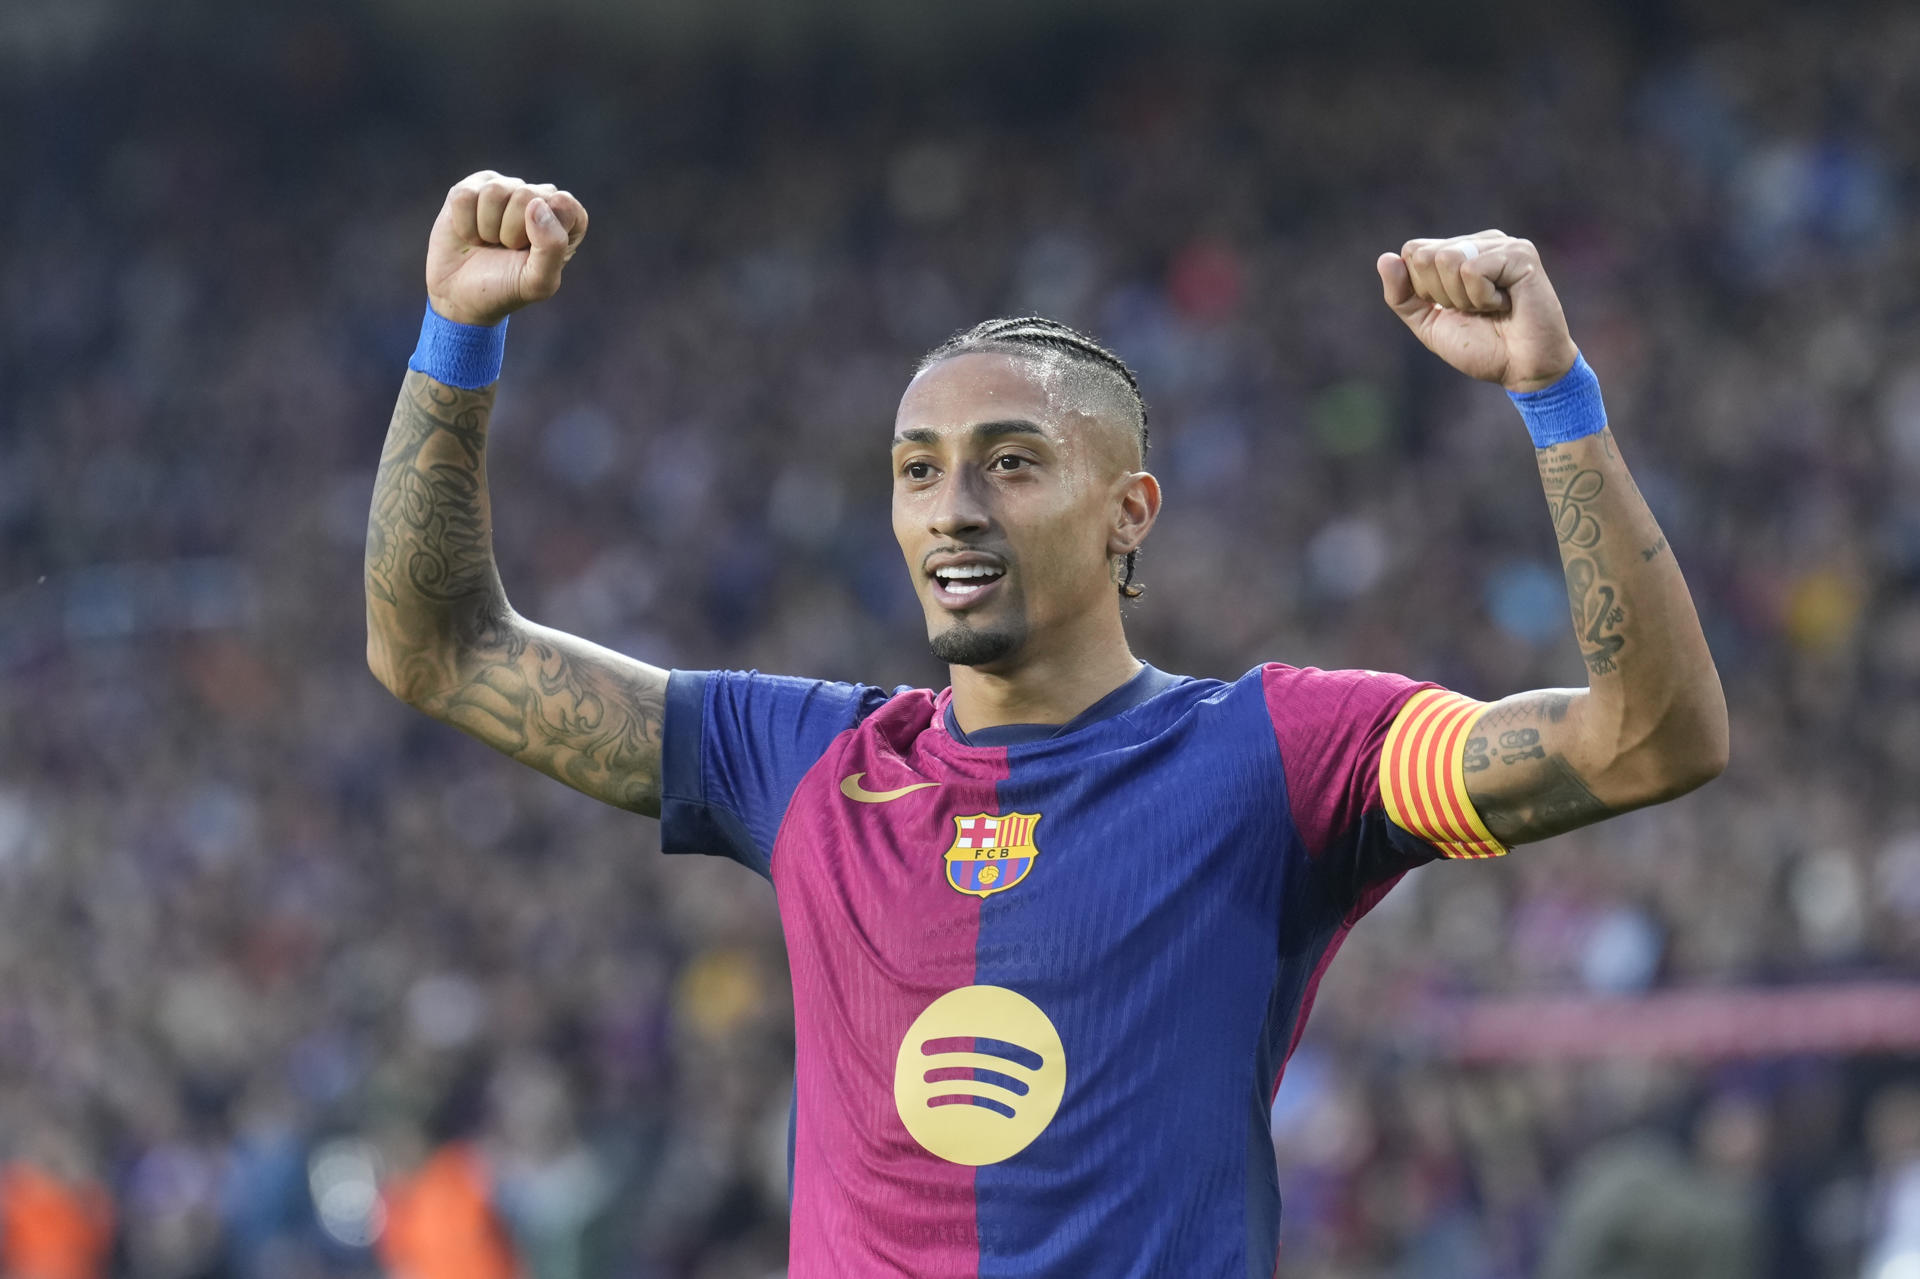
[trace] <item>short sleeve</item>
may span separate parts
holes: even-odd
[[[669,678],[663,740],[661,838],[663,852],[725,855],[769,876],[772,846],[789,803],[800,781],[838,735],[858,724],[887,698],[883,690],[869,686],[763,675],[757,672],[673,671]]]
[[[1260,670],[1286,783],[1289,813],[1308,854],[1355,920],[1367,911],[1406,870],[1439,856],[1489,856],[1506,851],[1485,830],[1466,795],[1460,763],[1466,733],[1483,704],[1401,675],[1361,670],[1328,671],[1272,664]]]

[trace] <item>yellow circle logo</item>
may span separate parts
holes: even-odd
[[[975,1166],[1000,1162],[1022,1151],[1046,1129],[1057,1112],[1067,1083],[1064,1047],[1052,1022],[1036,1004],[1010,989],[982,985],[952,990],[929,1005],[909,1028],[896,1057],[895,1102],[906,1129],[924,1149],[951,1163]]]

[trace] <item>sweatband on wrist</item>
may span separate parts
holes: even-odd
[[[408,367],[446,385],[469,390],[481,389],[498,380],[501,372],[508,320],[504,318],[493,326],[472,325],[445,319],[428,304],[418,343],[408,363]]]
[[[1582,355],[1578,355],[1571,369],[1556,382],[1538,391],[1509,393],[1510,398],[1520,413],[1536,448],[1545,448],[1599,433],[1608,425],[1598,378]]]

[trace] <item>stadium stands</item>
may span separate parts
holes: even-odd
[[[0,212],[0,1078],[0,1189],[66,1203],[77,1279],[110,1219],[113,1275],[253,1279],[380,1273],[381,1189],[454,1150],[484,1161],[492,1207],[533,1279],[764,1279],[783,1270],[790,1022],[771,893],[731,864],[665,864],[651,824],[595,805],[401,708],[365,672],[358,571],[371,471],[419,315],[421,246],[445,185],[483,164],[572,186],[594,226],[557,302],[515,321],[494,435],[497,536],[508,592],[523,613],[668,665],[741,666],[886,684],[938,680],[886,521],[883,439],[914,355],[984,315],[1037,309],[1093,331],[1141,371],[1168,508],[1141,561],[1135,649],[1162,668],[1231,677],[1260,659],[1402,670],[1481,696],[1582,679],[1533,465],[1505,397],[1447,374],[1380,305],[1373,256],[1411,236],[1500,226],[1541,243],[1628,455],[1692,582],[1733,707],[1732,769],[1698,795],[1490,863],[1423,868],[1358,930],[1333,970],[1274,1113],[1288,1279],[1578,1277],[1596,1239],[1646,1221],[1618,1185],[1661,1185],[1673,1214],[1751,1254],[1765,1279],[1891,1279],[1919,1268],[1920,1115],[1912,1041],[1835,1014],[1758,1052],[1698,1050],[1651,995],[1719,990],[1767,1009],[1765,990],[1826,982],[1909,1011],[1920,967],[1920,57],[1920,11],[1798,9],[1697,43],[1613,25],[1476,70],[1402,49],[1199,54],[1054,42],[932,91],[827,52],[778,73],[727,58],[650,75],[570,47],[421,74],[421,51],[358,19],[284,19],[233,7],[231,40],[115,38],[0,85],[11,193]],[[1643,1033],[1646,1053],[1524,1052],[1493,1001],[1544,1000],[1564,1041]]]

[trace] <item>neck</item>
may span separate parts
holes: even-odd
[[[1065,724],[1136,675],[1143,664],[1130,653],[1116,608],[1110,618],[1103,618],[1087,632],[1040,646],[1031,641],[1018,656],[992,668],[950,666],[953,710],[962,731],[968,733],[1009,724]]]

